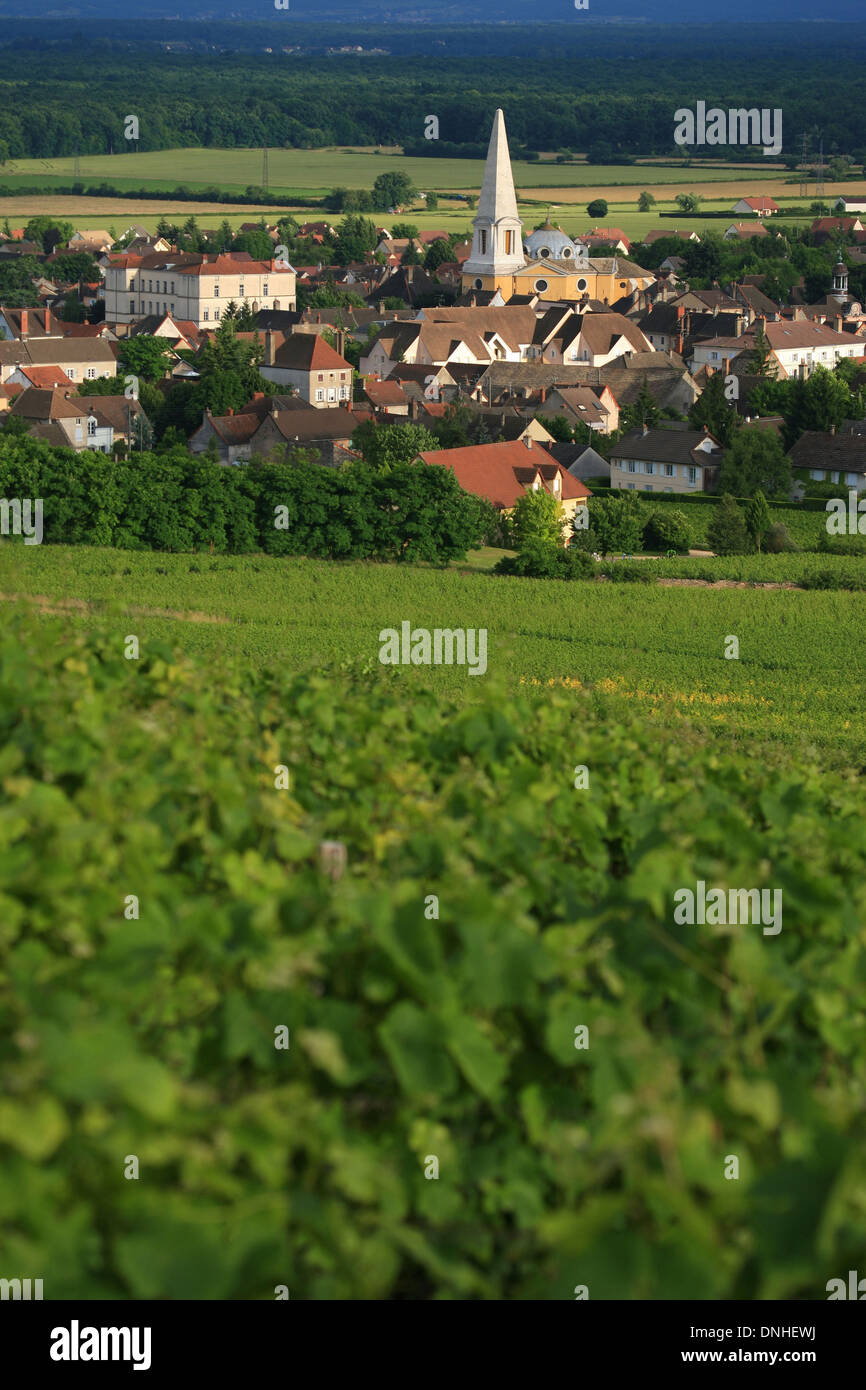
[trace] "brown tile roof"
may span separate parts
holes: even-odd
[[[866,473],[866,437],[850,434],[806,431],[796,442],[788,454],[794,468],[812,468],[851,472]]]
[[[351,370],[351,365],[333,349],[321,335],[310,333],[296,333],[286,339],[276,351],[274,357],[274,366],[290,369],[308,371],[326,369]]]
[[[19,369],[33,387],[53,389],[62,387],[74,390],[75,383],[58,366],[23,366]]]

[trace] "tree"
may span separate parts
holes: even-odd
[[[427,211],[433,211],[438,209],[439,201],[438,194],[434,192],[428,192],[426,196],[425,205]]]
[[[795,379],[791,386],[791,403],[787,421],[793,443],[805,430],[827,432],[839,427],[843,420],[850,417],[854,407],[850,390],[843,376],[818,365],[805,380]]]
[[[765,497],[762,491],[758,490],[748,502],[745,512],[745,525],[758,553],[761,551],[763,538],[770,529],[771,521],[770,511]]]
[[[595,546],[602,554],[631,553],[640,548],[645,516],[639,497],[631,491],[604,497],[597,495],[590,498],[587,504],[589,512],[590,528],[595,538]]]
[[[591,201],[587,206],[587,214],[592,218],[605,218],[608,213],[608,204],[605,199],[601,198]]]
[[[428,273],[433,273],[441,264],[454,260],[454,252],[450,242],[443,238],[438,238],[428,247],[424,261],[424,267]]]
[[[374,222],[357,214],[347,216],[339,225],[334,250],[335,258],[338,264],[343,265],[366,260],[379,241]]]
[[[123,365],[129,372],[149,382],[155,382],[164,377],[168,365],[169,351],[166,340],[152,335],[139,335],[122,340],[119,346],[119,357]]]
[[[688,552],[690,544],[690,530],[687,517],[682,510],[666,508],[652,512],[644,527],[642,541],[645,550],[666,550],[673,549],[680,553]]]
[[[745,426],[739,429],[720,466],[718,485],[720,491],[743,497],[752,497],[759,490],[769,497],[787,498],[790,494],[791,482],[791,463],[783,448],[781,440],[775,430],[752,426]]]
[[[759,320],[755,332],[753,348],[748,360],[749,371],[754,375],[770,377],[775,377],[778,369],[771,347],[767,339],[764,327],[763,320]]]
[[[67,243],[74,234],[74,227],[71,222],[44,215],[40,215],[32,218],[28,221],[24,229],[24,239],[41,245],[44,252],[49,255],[57,245]]]
[[[660,416],[660,410],[649,390],[645,373],[642,382],[638,396],[633,404],[627,405],[622,409],[620,417],[620,434],[625,435],[637,428],[645,426],[650,428],[656,425]]]
[[[361,454],[365,462],[379,471],[390,471],[401,466],[411,464],[420,453],[439,449],[439,444],[435,437],[423,427],[412,424],[400,425],[379,425],[372,421],[366,421],[355,427],[351,440],[352,448]]]
[[[646,212],[656,205],[656,200],[654,196],[647,191],[642,191],[639,197],[638,204],[639,211]]]
[[[567,418],[563,414],[550,417],[544,417],[543,422],[544,426],[557,442],[571,443],[573,439],[573,430]]]
[[[267,231],[257,228],[257,229],[239,234],[233,241],[233,250],[247,252],[253,260],[266,261],[273,259],[275,245]]]
[[[694,213],[698,211],[703,200],[700,195],[693,193],[683,193],[676,195],[675,202],[682,211],[686,213]]]
[[[747,554],[750,547],[748,534],[743,515],[733,496],[726,492],[716,507],[713,518],[707,529],[708,541],[714,552],[719,555]]]
[[[375,210],[386,211],[391,208],[398,208],[414,201],[417,196],[417,190],[408,174],[401,171],[390,171],[377,176],[374,182],[372,192]]]
[[[65,297],[59,315],[61,321],[79,323],[84,322],[86,316],[84,307],[74,290],[70,290]]]
[[[511,512],[510,526],[514,547],[520,551],[537,545],[564,546],[563,527],[564,512],[561,502],[544,488],[526,491],[519,497]]]
[[[701,395],[693,404],[688,413],[688,421],[692,428],[701,429],[705,426],[718,442],[726,447],[730,444],[738,419],[736,410],[727,399],[725,395],[725,379],[721,372],[716,372],[709,379]]]
[[[395,239],[412,239],[418,237],[419,229],[417,225],[406,222],[394,222],[391,227],[391,236]]]

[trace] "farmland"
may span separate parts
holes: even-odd
[[[866,654],[858,636],[866,614],[866,598],[857,593],[712,589],[506,579],[476,572],[254,557],[212,557],[5,544],[0,550],[0,594],[18,597],[33,616],[59,609],[73,626],[87,627],[113,612],[119,637],[131,630],[145,640],[165,640],[216,665],[242,657],[262,666],[298,672],[345,660],[378,671],[379,631],[408,619],[416,626],[488,628],[490,677],[508,691],[540,692],[552,686],[570,691],[577,719],[589,700],[618,717],[631,708],[652,724],[695,727],[719,737],[756,737],[838,766],[853,765],[866,754],[860,693],[866,673]],[[479,682],[455,667],[401,670],[401,680],[470,698]],[[723,642],[729,633],[739,637],[740,659],[725,660]],[[689,561],[676,561],[663,572],[688,574]]]

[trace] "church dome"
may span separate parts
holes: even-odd
[[[549,221],[542,227],[532,232],[526,239],[524,245],[526,255],[533,259],[572,260],[578,259],[578,250],[573,241],[560,229],[552,226]]]

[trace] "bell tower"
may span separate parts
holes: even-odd
[[[497,276],[510,276],[525,267],[522,245],[522,224],[518,213],[503,112],[498,108],[494,117],[476,216],[473,220],[473,239],[471,253],[463,267],[463,289],[495,289]]]

